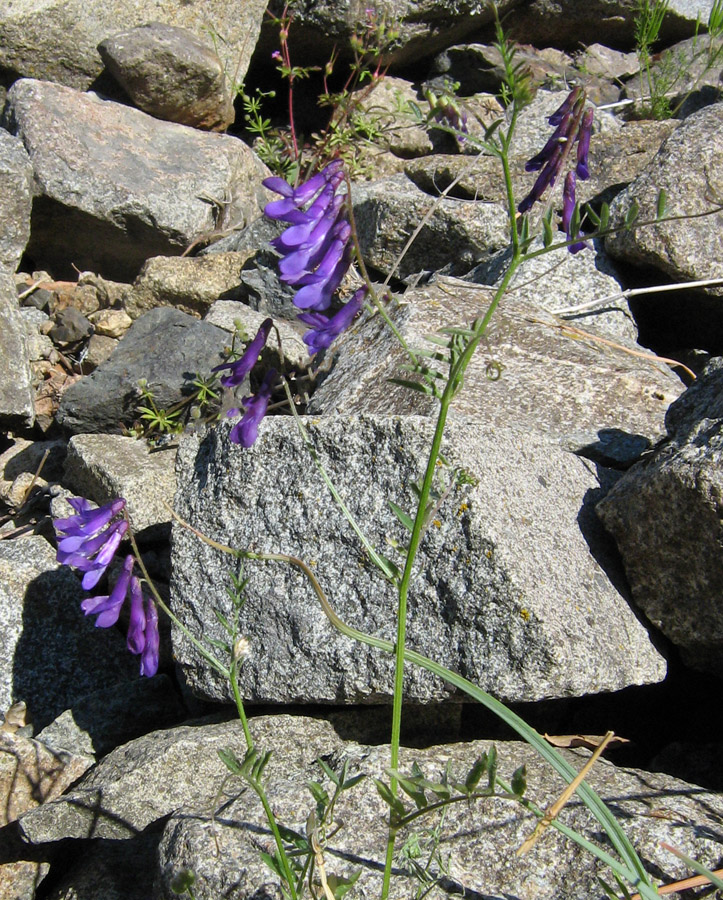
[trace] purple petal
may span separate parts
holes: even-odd
[[[82,580],[82,587],[86,590],[90,590],[95,587],[107,568],[116,552],[124,534],[127,529],[127,523],[120,523],[125,525],[125,529],[118,528],[98,554],[93,562],[92,567],[87,571]]]
[[[141,663],[140,672],[141,676],[150,677],[154,676],[158,670],[159,660],[159,644],[158,615],[155,605],[152,600],[146,597],[145,606],[145,616],[146,620],[145,633],[145,642],[141,657]]]
[[[578,136],[579,140],[577,150],[577,160],[576,171],[581,180],[585,180],[589,179],[588,159],[594,111],[590,106],[585,112],[583,116]]]
[[[579,86],[574,88],[560,106],[548,119],[548,124],[555,126],[559,125],[565,115],[570,112],[577,101],[583,89]]]
[[[128,555],[123,563],[123,567],[116,583],[108,597],[94,598],[89,598],[81,603],[81,607],[86,614],[97,614],[96,627],[110,627],[117,622],[126,594],[130,580],[134,563],[133,555]]]
[[[262,185],[273,192],[280,194],[285,197],[293,197],[293,189],[284,178],[273,176],[263,180]]]
[[[319,314],[305,314],[297,317],[308,324],[315,324],[310,321],[313,316],[320,320],[315,328],[306,333],[302,338],[310,350],[311,355],[328,348],[341,333],[347,329],[361,308],[367,292],[367,287],[361,287],[351,298],[334,316],[328,318]]]
[[[231,430],[229,437],[232,442],[248,448],[256,441],[258,434],[258,426],[265,415],[269,404],[273,388],[277,375],[276,370],[272,368],[267,371],[262,384],[256,395],[244,399],[243,404],[246,411],[242,419]]]
[[[211,369],[215,372],[225,369],[231,369],[230,374],[221,378],[221,383],[226,387],[235,387],[241,384],[257,362],[264,347],[273,324],[272,319],[268,318],[263,321],[254,338],[248,345],[240,359],[232,363],[226,363]]]
[[[139,579],[134,575],[130,581],[130,619],[127,637],[127,647],[130,652],[137,655],[143,651],[146,641],[145,631],[146,627],[146,618],[144,607],[142,591]]]

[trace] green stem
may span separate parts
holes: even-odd
[[[248,751],[254,750],[254,742],[250,730],[245,710],[238,683],[238,676],[239,660],[234,659],[231,666],[229,674],[229,679],[232,689],[240,721],[243,729]]]

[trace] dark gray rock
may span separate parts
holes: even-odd
[[[77,309],[71,306],[59,311],[55,317],[55,325],[49,330],[48,335],[54,343],[61,347],[77,343],[88,338],[93,332],[93,327],[89,320]]]
[[[383,52],[381,59],[382,65],[403,66],[425,59],[453,44],[459,42],[493,21],[491,6],[483,0],[460,0],[442,10],[436,0],[394,0],[376,11],[378,19],[383,17],[388,29],[392,27],[397,33],[396,39]],[[353,58],[352,37],[369,28],[369,16],[366,10],[375,8],[323,0],[321,2],[296,4],[293,9],[293,19],[289,34],[290,45],[294,48],[295,64],[319,65],[320,60],[326,60],[334,49],[343,59]],[[278,45],[278,27],[265,20],[256,53],[265,60]],[[501,16],[519,4],[521,0],[502,0],[497,5]],[[285,7],[282,0],[274,0],[270,7],[273,14],[280,17]]]
[[[97,50],[99,43],[122,28],[128,28],[145,23],[152,19],[188,29],[201,39],[208,40],[209,25],[213,28],[223,71],[239,82],[243,81],[258,36],[266,5],[265,0],[251,0],[240,5],[234,0],[207,0],[201,5],[180,0],[149,4],[143,0],[110,0],[99,6],[82,0],[30,0],[21,4],[6,5],[0,20],[0,67],[21,76],[44,79],[83,90],[88,89],[102,73],[103,62]]]
[[[106,840],[93,841],[86,846],[79,858],[74,861],[46,896],[51,900],[131,900],[149,900],[151,882],[157,866],[156,860],[159,834],[140,834],[128,841]]]
[[[637,0],[592,0],[583,4],[576,0],[533,0],[518,11],[506,26],[508,35],[519,41],[536,45],[549,45],[577,51],[581,44],[603,43],[610,47],[629,49],[633,48],[635,29],[634,22],[638,7]],[[661,41],[669,43],[689,37],[694,33],[698,15],[705,21],[713,0],[672,0],[664,18],[660,34]]]
[[[33,174],[31,162],[20,140],[0,128],[0,271],[4,267],[11,273],[16,271],[30,235],[30,219],[33,191]]]
[[[77,578],[67,567],[57,566],[53,549],[40,535],[0,541],[0,643],[5,649],[0,666],[0,707],[5,708],[17,700],[25,700],[34,725],[42,728],[75,703],[94,691],[138,678],[138,664],[126,650],[124,638],[113,629],[96,629],[80,610],[80,603],[85,595]]]
[[[723,676],[723,563],[720,550],[723,534],[723,359],[719,358],[710,362],[703,374],[671,408],[665,421],[671,438],[654,454],[630,469],[596,508],[597,513],[618,544],[634,599],[650,620],[679,647],[689,666]]]
[[[37,740],[57,752],[69,752],[88,757],[101,757],[120,745],[157,729],[177,725],[184,716],[184,709],[170,679],[163,674],[150,678],[142,678],[110,688],[99,690],[82,698],[37,734]]]
[[[6,127],[21,137],[31,158],[38,189],[34,203],[29,254],[58,273],[72,272],[71,263],[121,281],[132,279],[149,256],[178,255],[199,237],[230,225],[245,225],[259,216],[266,193],[259,182],[270,173],[242,141],[225,135],[204,133],[173,123],[161,121],[129,107],[46,82],[24,79],[15,83],[9,92],[4,114]]]
[[[405,175],[396,175],[367,184],[361,183],[354,186],[353,193],[354,212],[362,253],[367,264],[387,274],[393,272],[399,278],[443,268],[451,274],[462,275],[494,252],[506,246],[508,238],[508,218],[504,207],[500,204],[431,197],[423,192]],[[422,225],[412,245],[398,264],[398,259],[408,240],[420,224]]]
[[[723,211],[704,217],[694,217],[720,205],[723,197],[723,103],[717,103],[691,115],[673,132],[641,175],[618,196],[612,207],[612,224],[621,224],[633,200],[639,204],[641,221],[655,219],[658,191],[665,190],[667,194],[667,214],[671,216],[693,215],[691,219],[666,222],[619,232],[606,238],[606,248],[613,255],[633,264],[657,268],[677,281],[723,278],[723,257],[721,239],[723,231]],[[723,297],[723,285],[705,288],[703,292],[716,297]]]
[[[666,666],[623,597],[607,578],[616,576],[615,563],[587,505],[600,496],[600,483],[590,464],[558,448],[537,432],[516,431],[471,418],[450,423],[443,451],[451,465],[462,467],[471,483],[453,485],[426,532],[411,587],[408,626],[409,646],[459,672],[509,702],[576,695],[662,679]],[[282,416],[265,419],[255,446],[246,451],[228,441],[229,424],[182,439],[178,455],[176,509],[193,527],[231,547],[302,556],[311,566],[341,618],[371,634],[394,635],[395,591],[374,569],[315,469],[294,420]],[[239,675],[243,697],[258,703],[389,703],[393,678],[391,656],[343,637],[329,624],[308,583],[290,566],[276,562],[245,564],[246,589],[239,627],[252,646]],[[407,534],[388,507],[390,499],[409,512],[415,507],[411,487],[421,476],[434,425],[424,417],[334,417],[306,420],[312,442],[345,502],[373,546],[399,563],[395,545]],[[171,600],[175,613],[196,637],[222,638],[214,609],[232,615],[226,589],[231,560],[179,525],[174,525]],[[229,688],[200,658],[184,634],[173,631],[175,655],[193,692],[208,699],[229,700]],[[405,688],[409,700],[430,702],[455,694],[426,672],[410,669]],[[454,476],[440,474],[439,491]]]
[[[58,413],[58,422],[71,433],[96,432],[119,433],[137,418],[140,399],[138,381],[145,378],[159,408],[167,409],[186,395],[197,373],[207,375],[213,366],[220,364],[222,350],[228,339],[228,333],[168,307],[150,311],[136,321],[109,358],[89,375],[73,385],[64,393]]]
[[[14,280],[0,268],[0,429],[13,429],[32,425],[34,420],[33,395],[24,324],[19,312]]]
[[[233,122],[235,117],[232,99],[221,61],[214,48],[207,40],[202,40],[190,30],[159,22],[151,22],[114,35],[100,43],[98,50],[106,66],[139,108],[155,117],[206,130],[223,131]]]

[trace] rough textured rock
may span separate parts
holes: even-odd
[[[55,752],[39,741],[19,735],[0,731],[0,827],[14,821],[25,812],[59,796],[88,769],[92,762],[89,758],[67,752]]]
[[[261,360],[268,366],[279,366],[279,357],[281,353],[284,368],[297,367],[308,361],[308,347],[304,344],[299,332],[291,325],[281,320],[273,322],[281,342],[280,347],[275,330],[272,332],[268,342],[261,355]],[[267,317],[265,313],[258,312],[241,302],[229,300],[219,300],[213,305],[204,321],[230,332],[234,331],[237,323],[241,324],[249,340],[255,335],[262,323]]]
[[[18,500],[23,498],[32,478],[40,471],[42,483],[55,482],[60,480],[67,447],[63,441],[29,441],[18,438],[4,453],[0,454],[0,499],[16,508]]]
[[[494,798],[468,806],[460,803],[448,808],[441,828],[439,848],[446,872],[433,863],[431,871],[441,881],[435,895],[461,894],[489,898],[513,897],[522,900],[575,900],[600,896],[596,873],[609,877],[591,856],[551,828],[527,856],[517,857],[514,852],[533,831],[536,819],[509,801]],[[720,797],[669,777],[616,767],[604,761],[596,765],[586,780],[621,816],[626,833],[657,879],[666,883],[688,875],[684,865],[659,846],[664,841],[688,848],[685,852],[714,866],[720,857],[714,829],[721,806]],[[232,798],[223,811],[216,834],[222,852],[208,853],[210,816],[174,813],[166,824],[159,848],[164,900],[171,900],[170,877],[184,867],[193,867],[198,877],[194,888],[198,900],[213,900],[225,891],[247,899],[260,894],[275,896],[277,889],[259,856],[259,841],[269,853],[272,849],[260,804],[247,792]],[[388,779],[389,748],[349,744],[324,757],[338,772],[344,757],[349,758],[350,772],[367,772],[367,778],[342,796],[334,814],[343,827],[328,842],[324,856],[327,873],[345,876],[361,871],[354,892],[362,897],[378,897],[387,835],[385,807],[371,783],[371,778]],[[273,807],[284,823],[303,833],[307,814],[315,806],[310,795],[299,803],[300,784],[305,781],[325,781],[310,752],[305,753],[299,770],[297,745],[321,730],[322,723],[266,717],[251,722],[273,745],[282,740],[287,755],[275,754],[268,769]],[[543,808],[561,792],[561,781],[524,743],[498,743],[500,776],[509,781],[515,767],[525,764],[529,786],[527,796]],[[408,773],[415,760],[428,778],[440,779],[448,763],[457,777],[467,774],[476,756],[489,750],[489,743],[454,744],[419,750],[402,750],[399,769]],[[601,829],[578,800],[573,800],[562,815],[565,823],[598,840]],[[413,896],[421,883],[406,872],[400,859],[389,895],[397,900]],[[578,770],[590,755],[585,751],[563,754]],[[398,835],[399,849],[419,826],[419,820]],[[651,815],[651,805],[664,804],[668,819]],[[429,828],[440,822],[431,816],[421,821]]]
[[[682,392],[682,386],[666,367],[640,359],[575,333],[571,322],[564,322],[528,303],[518,302],[513,293],[501,303],[488,329],[487,336],[469,365],[464,388],[452,404],[452,414],[477,416],[484,425],[506,427],[510,422],[510,410],[514,410],[514,426],[561,442],[568,448],[582,451],[612,431],[619,436],[642,435],[654,440],[664,433],[663,419],[668,405]],[[435,414],[437,402],[426,395],[389,382],[390,377],[409,377],[402,368],[409,360],[388,327],[379,317],[363,320],[347,337],[327,378],[316,391],[309,407],[309,413]],[[398,307],[389,309],[392,319],[411,348],[431,349],[424,337],[446,326],[464,327],[485,313],[492,298],[489,289],[454,279],[449,279],[406,293]],[[497,371],[494,366],[501,365],[500,378],[490,381]],[[526,273],[522,268],[519,279],[524,282]]]
[[[18,734],[13,734],[0,730],[0,826],[13,822],[23,813],[58,796],[84,773],[93,762],[89,758],[64,752],[56,753],[40,742]],[[11,862],[4,862],[5,848],[0,845],[0,883],[0,900],[33,900],[36,889],[49,870],[47,862],[28,859],[17,859]]]
[[[89,88],[102,72],[103,63],[97,49],[99,43],[118,31],[119,27],[128,28],[152,21],[166,22],[189,29],[199,37],[207,40],[209,27],[218,35],[218,52],[224,71],[239,81],[243,80],[264,16],[265,0],[250,0],[240,6],[233,0],[205,0],[201,4],[182,0],[109,0],[100,6],[80,0],[27,0],[21,4],[14,3],[5,10],[0,21],[0,67],[22,76],[49,80],[83,90]]]
[[[234,121],[233,103],[221,61],[209,40],[202,40],[189,30],[160,22],[151,22],[117,34],[101,42],[98,51],[106,66],[139,108],[155,117],[206,130],[223,131]]]
[[[65,711],[37,735],[36,739],[57,752],[67,751],[87,757],[101,757],[118,746],[154,730],[175,725],[183,718],[183,708],[171,681],[166,675],[158,675],[152,678],[140,678],[113,688],[96,691],[76,703],[73,708]]]
[[[620,547],[633,596],[643,611],[681,650],[685,660],[691,666],[723,676],[723,563],[721,559],[723,500],[723,358],[710,362],[704,373],[669,410],[666,420],[670,438],[654,455],[632,468],[597,507],[597,513]]]
[[[34,418],[33,397],[24,326],[19,313],[14,280],[0,268],[0,428],[9,429],[32,425]]]
[[[0,272],[4,266],[10,272],[14,272],[17,268],[30,236],[30,219],[33,190],[33,174],[31,162],[20,140],[0,128],[0,224]]]
[[[658,122],[629,122],[593,135],[590,150],[590,180],[578,181],[577,196],[581,202],[599,201],[604,200],[608,202],[648,166],[663,142],[675,129],[678,123],[670,121]],[[459,179],[451,191],[451,195],[465,199],[503,202],[504,189],[499,161],[495,157],[481,156],[471,163],[467,157],[436,154],[430,157],[407,161],[404,168],[405,174],[424,191],[434,196],[449,187],[453,180]],[[547,103],[537,118],[538,128],[535,140],[515,141],[515,154],[510,164],[515,194],[519,201],[531,188],[534,180],[532,174],[524,172],[524,164],[541,146],[540,137],[545,134],[544,116],[550,114],[555,107]],[[559,193],[553,195],[557,207],[562,208]]]
[[[171,504],[175,491],[175,449],[152,450],[146,441],[115,434],[79,434],[70,439],[65,466],[63,484],[78,495],[101,505],[119,497],[126,498],[128,514],[135,533],[147,540],[167,536],[170,525],[170,512],[163,502]]]
[[[470,678],[503,699],[518,701],[602,691],[662,679],[666,668],[639,622],[606,575],[616,578],[616,567],[588,504],[599,496],[600,482],[586,461],[555,447],[538,434],[513,431],[470,418],[451,424],[443,451],[451,465],[462,466],[473,484],[453,486],[426,533],[411,590],[408,626],[409,646]],[[193,527],[232,547],[298,555],[311,563],[339,616],[365,632],[393,636],[395,594],[372,567],[317,472],[292,419],[272,418],[265,420],[254,448],[242,450],[228,441],[229,424],[183,439],[178,455],[176,509]],[[392,657],[337,634],[327,620],[307,582],[290,566],[277,563],[247,564],[243,571],[248,580],[239,627],[251,642],[251,655],[239,673],[243,696],[256,702],[389,702],[392,680]],[[307,421],[312,441],[338,490],[374,547],[400,561],[391,548],[407,534],[387,506],[390,499],[406,510],[413,509],[411,485],[420,479],[434,424],[427,418],[351,416]],[[231,616],[226,589],[230,560],[185,529],[174,525],[171,600],[178,617],[194,633],[221,638],[214,607]],[[174,632],[175,654],[194,693],[212,699],[228,699],[228,686],[209,670],[182,634]],[[430,702],[454,693],[423,671],[411,669],[406,685],[408,699]]]
[[[162,306],[170,306],[202,319],[216,300],[239,300],[246,296],[240,282],[242,270],[252,253],[229,252],[197,257],[154,257],[145,262],[132,287],[124,297],[124,306],[128,313],[134,319],[151,309]]]
[[[64,393],[58,413],[58,422],[71,433],[120,432],[137,418],[140,399],[138,381],[145,378],[159,408],[166,409],[186,396],[197,373],[207,375],[211,368],[222,361],[222,350],[227,340],[227,333],[173,309],[160,308],[151,311],[137,320],[108,359],[89,375],[73,385]]]
[[[38,190],[33,209],[30,255],[70,277],[71,263],[119,280],[133,278],[149,255],[178,255],[196,239],[223,226],[247,224],[259,215],[265,192],[260,183],[269,172],[244,143],[226,135],[211,134],[152,118],[138,110],[46,82],[23,78],[10,89],[4,114],[6,127],[20,136],[31,158]]]
[[[501,205],[480,202],[433,198],[419,190],[405,175],[396,175],[367,184],[356,184],[353,190],[354,213],[363,255],[367,264],[387,274],[394,269],[396,277],[403,278],[412,274],[444,267],[452,274],[461,275],[495,251],[504,248],[508,238],[507,214]],[[430,211],[431,215],[422,226],[414,242],[397,267],[397,259],[411,236]]]
[[[77,578],[68,568],[57,566],[54,551],[45,539],[38,535],[0,542],[0,644],[5,648],[0,667],[0,708],[6,708],[15,701],[25,700],[33,722],[41,728],[90,692],[137,677],[137,665],[125,648],[125,640],[112,629],[95,629],[82,613],[80,603],[85,595]]]
[[[170,880],[185,866],[196,873],[194,891],[200,900],[227,896],[277,895],[278,888],[258,849],[270,850],[268,828],[256,796],[231,780],[216,752],[224,748],[243,756],[243,736],[238,721],[155,732],[114,751],[65,796],[23,816],[20,825],[24,837],[38,844],[61,836],[114,838],[96,843],[86,859],[84,853],[52,900],[100,896],[80,889],[106,875],[103,895],[115,900],[124,874],[122,847],[139,848],[136,834],[169,813],[157,854],[139,852],[132,869],[146,877],[146,894],[171,899]],[[325,859],[328,874],[347,875],[361,868],[356,890],[363,897],[378,896],[386,837],[384,806],[372,784],[372,777],[388,778],[389,748],[343,743],[326,722],[282,715],[253,718],[250,725],[258,747],[275,751],[266,770],[270,802],[283,824],[302,832],[314,802],[303,786],[307,781],[326,781],[315,759],[321,756],[336,771],[348,757],[350,773],[362,772],[368,777],[340,798],[335,817],[344,825],[327,843]],[[536,818],[511,802],[493,798],[473,805],[456,804],[448,809],[441,834],[442,857],[450,863],[442,888],[493,896],[512,895],[523,900],[573,900],[598,894],[597,873],[606,875],[593,858],[550,828],[529,855],[520,858],[511,853],[533,830]],[[667,882],[686,875],[684,865],[659,847],[666,839],[706,865],[715,866],[720,851],[712,833],[722,808],[719,797],[668,776],[619,769],[601,760],[588,776],[588,783],[624,817],[625,832],[658,879]],[[516,767],[526,764],[529,798],[544,808],[561,792],[561,781],[525,744],[509,742],[498,745],[500,776],[508,780]],[[454,776],[463,776],[489,743],[477,742],[431,747],[424,750],[401,750],[400,769],[408,771],[415,760],[430,780],[440,778],[449,761]],[[596,841],[600,828],[575,798],[561,815],[566,823]],[[392,888],[394,898],[410,897],[418,883],[398,869]],[[579,770],[590,755],[585,751],[563,752],[566,759]],[[650,815],[650,806],[665,805],[666,817]],[[115,865],[103,864],[98,855],[112,851]],[[400,834],[400,847],[408,834]]]
[[[398,36],[382,55],[381,63],[402,66],[423,59],[461,40],[492,22],[492,12],[489,4],[480,0],[463,0],[443,9],[433,0],[394,0],[377,11],[384,14],[386,23],[397,31]],[[289,33],[289,40],[299,64],[318,65],[320,60],[325,60],[335,47],[343,58],[352,57],[351,37],[369,28],[368,8],[358,4],[340,4],[330,0],[312,3],[307,0],[297,0],[290,8],[294,18]],[[256,54],[264,59],[278,46],[278,27],[267,21],[263,25]],[[500,16],[519,4],[519,0],[503,0],[497,4]],[[269,7],[275,16],[281,16],[285,3],[275,0]]]
[[[531,311],[535,308],[563,316],[570,325],[615,340],[623,339],[630,347],[637,339],[637,328],[626,299],[620,295],[622,280],[614,265],[598,244],[589,243],[588,249],[575,255],[562,251],[529,260],[513,277],[508,289],[516,304],[528,304]],[[476,283],[498,285],[510,256],[503,252],[498,259],[471,272],[466,279]],[[606,298],[609,302],[576,312],[564,313],[567,309]],[[532,251],[542,248],[542,241],[538,240],[530,247]],[[544,291],[539,290],[544,283]]]
[[[612,221],[620,223],[631,203],[635,201],[639,204],[641,222],[655,218],[658,192],[665,189],[667,195],[667,214],[671,216],[695,215],[719,206],[723,197],[723,103],[718,103],[703,109],[687,118],[666,141],[646,169],[616,200],[612,208]],[[677,281],[723,278],[723,260],[721,237],[723,230],[723,210],[712,215],[681,221],[663,222],[647,227],[620,232],[606,238],[606,246],[611,254],[638,265],[658,268]],[[713,296],[723,297],[723,285],[704,289]]]

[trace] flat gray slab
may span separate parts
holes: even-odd
[[[408,646],[459,672],[506,701],[522,701],[583,694],[662,680],[666,667],[634,613],[608,577],[619,578],[614,559],[589,504],[602,495],[595,467],[532,432],[513,431],[470,418],[451,423],[443,450],[451,465],[462,467],[469,484],[455,484],[451,470],[440,469],[440,490],[453,481],[425,536],[410,593]],[[255,447],[246,451],[228,442],[229,424],[182,439],[178,455],[176,511],[195,528],[230,547],[301,556],[311,567],[340,617],[364,631],[394,640],[395,592],[370,564],[360,544],[325,487],[291,418],[271,417],[263,422]],[[248,562],[243,569],[248,580],[240,627],[251,643],[251,655],[240,672],[242,695],[255,702],[296,703],[389,703],[393,678],[391,657],[338,634],[327,621],[308,582],[286,564]],[[409,513],[413,510],[412,484],[420,478],[434,424],[423,417],[348,416],[306,420],[312,441],[346,503],[377,551],[401,562],[393,547],[408,535],[388,508],[390,499]],[[173,525],[172,606],[195,635],[222,639],[214,608],[231,615],[226,590],[234,560],[207,545],[183,527]],[[200,659],[186,638],[175,632],[175,654],[194,693],[210,699],[230,699],[228,688]],[[409,667],[406,687],[408,698],[427,702],[450,696],[451,691],[425,672]]]

